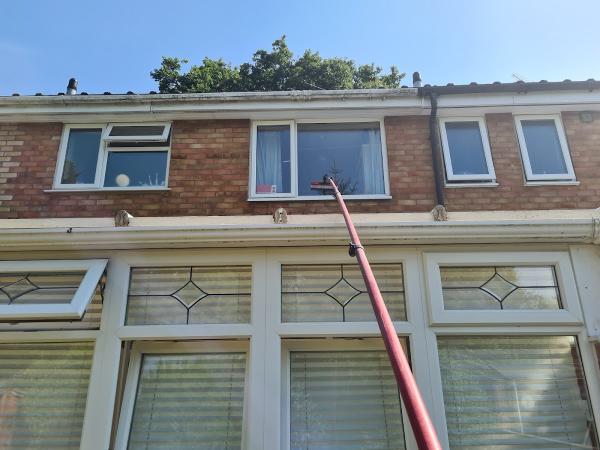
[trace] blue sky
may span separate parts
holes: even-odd
[[[308,48],[318,51],[325,57],[338,56],[349,57],[359,63],[373,62],[384,67],[394,64],[407,74],[407,84],[413,71],[420,71],[425,82],[433,84],[504,81],[514,81],[513,72],[526,81],[600,78],[600,0],[395,0],[306,0],[291,2],[266,0],[170,1],[137,0],[65,1],[6,0],[2,2],[0,14],[0,95],[64,92],[68,78],[74,75],[79,81],[80,92],[147,92],[157,88],[148,73],[159,64],[163,55],[184,57],[199,63],[204,56],[223,59],[236,65],[249,59],[257,48],[269,48],[273,40],[286,33],[289,47],[297,54]]]

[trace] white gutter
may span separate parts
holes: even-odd
[[[0,249],[6,251],[44,250],[128,249],[151,248],[233,247],[330,245],[345,245],[348,240],[342,218],[337,215],[290,215],[288,224],[273,224],[270,216],[194,217],[133,218],[129,227],[114,227],[112,219],[9,219],[0,221]],[[516,212],[450,213],[448,222],[433,222],[429,213],[403,214],[353,214],[362,241],[368,244],[433,244],[514,243],[600,243],[600,212],[596,210],[575,210],[571,211],[536,211]]]

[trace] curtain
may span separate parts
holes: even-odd
[[[145,355],[143,361],[136,398],[128,445],[128,450],[181,450],[185,449],[206,450],[212,449],[231,450],[241,448],[245,368],[245,353],[204,353],[195,354]]]
[[[363,170],[364,194],[385,194],[382,154],[382,148],[379,130],[373,129],[368,129],[368,143],[361,145],[361,155]]]
[[[502,450],[525,449],[595,449],[595,434],[585,381],[575,338],[571,336],[544,336],[512,337],[508,336],[474,337],[438,337],[438,346],[449,439],[451,449],[487,449]]]
[[[257,188],[257,193],[272,192],[272,186],[276,187],[276,192],[283,192],[282,167],[282,151],[281,132],[278,130],[258,130],[257,139],[257,178],[256,182]]]
[[[361,351],[291,352],[290,397],[290,450],[365,450],[399,450],[405,448],[399,396],[395,380],[386,352],[377,351]]]

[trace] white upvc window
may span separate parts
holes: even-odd
[[[181,343],[138,342],[133,347],[129,365],[116,448],[130,450],[163,448],[167,441],[172,448],[193,447],[239,449],[243,444],[243,423],[247,385],[247,362],[248,342],[200,341]]]
[[[463,182],[467,181],[484,182],[491,182],[496,180],[484,118],[480,117],[466,117],[460,118],[453,117],[439,119],[447,182]]]
[[[325,175],[334,178],[345,197],[353,199],[389,198],[389,187],[384,125],[383,120],[363,119],[341,121],[311,121],[307,120],[269,121],[258,121],[252,123],[250,191],[249,198],[253,200],[280,198],[318,200],[333,197],[310,189],[310,181],[321,181]]]
[[[515,123],[526,177],[527,181],[575,181],[575,176],[568,146],[560,115],[515,115]]]
[[[147,190],[166,189],[168,184],[168,173],[170,157],[170,123],[110,123],[108,124],[74,124],[65,125],[62,136],[54,182],[54,190]]]
[[[98,284],[107,264],[107,259],[100,260],[63,260],[41,261],[0,261],[0,320],[37,320],[80,319],[94,296]]]
[[[431,319],[434,324],[442,323],[460,325],[469,323],[490,324],[540,324],[563,323],[579,324],[583,323],[572,269],[568,253],[564,252],[506,252],[464,253],[425,253],[426,274],[431,302]]]

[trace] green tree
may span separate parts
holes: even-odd
[[[201,65],[192,65],[187,72],[183,71],[183,66],[188,60],[172,57],[163,57],[161,66],[151,72],[151,76],[158,83],[160,93],[260,91],[270,91],[336,89],[398,88],[405,74],[400,72],[396,66],[391,66],[389,74],[384,74],[381,67],[370,64],[357,66],[352,60],[345,58],[322,58],[318,53],[307,49],[299,59],[294,59],[293,54],[286,44],[285,35],[273,42],[271,51],[259,50],[254,53],[251,62],[242,63],[239,67],[232,66],[221,59],[204,58]]]

